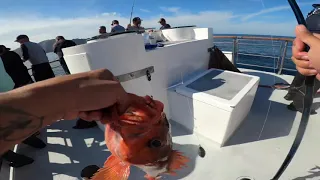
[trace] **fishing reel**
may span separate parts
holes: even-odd
[[[315,33],[320,33],[320,4],[314,4],[312,5],[314,9],[309,12],[307,17],[306,19],[306,23],[308,28],[310,32]]]
[[[307,16],[308,17],[314,14],[320,14],[320,10],[319,12],[320,8],[320,4],[314,4],[312,5],[314,9],[309,12]]]

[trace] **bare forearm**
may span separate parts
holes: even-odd
[[[33,112],[29,112],[28,108],[22,108],[23,104],[27,104],[26,100],[27,101],[29,98],[27,94],[25,97],[18,96],[14,97],[11,93],[0,94],[0,154],[4,153],[10,148],[16,144],[18,144],[30,136],[38,130],[52,122],[52,120],[44,116],[36,116]],[[32,102],[30,102],[29,106],[32,106]]]

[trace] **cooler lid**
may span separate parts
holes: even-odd
[[[255,84],[259,81],[259,77],[238,73],[216,69],[210,69],[199,75],[193,78],[182,85],[176,88],[176,92],[183,95],[218,107],[226,110],[231,111]]]

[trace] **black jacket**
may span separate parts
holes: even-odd
[[[32,83],[32,79],[31,77],[26,66],[24,65],[22,60],[18,54],[12,51],[8,51],[1,55],[1,56],[6,72],[7,72],[14,82],[15,83],[15,87],[18,87],[29,84],[31,81]]]
[[[55,45],[54,49],[54,53],[58,54],[59,58],[62,58],[63,56],[63,54],[62,49],[65,48],[75,46],[77,45],[74,41],[70,40],[64,40],[64,41]]]

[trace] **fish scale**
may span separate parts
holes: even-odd
[[[189,159],[178,151],[172,149],[172,143],[171,126],[166,117],[165,113],[163,112],[164,106],[160,101],[153,100],[150,96],[142,97],[130,94],[131,101],[132,103],[128,110],[133,112],[127,112],[118,119],[119,123],[111,122],[116,120],[111,116],[111,121],[107,121],[105,133],[107,147],[112,154],[106,161],[103,168],[102,168],[94,175],[93,180],[127,180],[130,173],[130,166],[135,166],[146,172],[145,178],[149,180],[159,179],[161,174],[165,174],[176,175],[175,171],[187,166]]]

